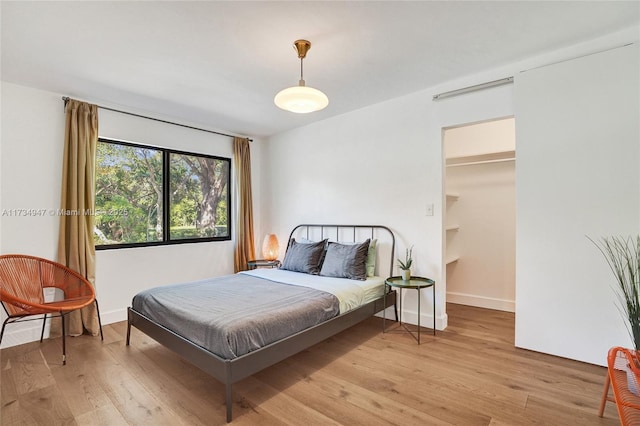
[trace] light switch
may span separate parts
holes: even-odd
[[[434,214],[434,207],[433,203],[428,203],[426,206],[426,216],[433,216]]]

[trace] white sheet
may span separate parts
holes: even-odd
[[[363,281],[320,276],[301,273],[278,269],[268,269],[267,268],[240,272],[242,273],[278,282],[294,285],[303,286],[331,293],[338,298],[340,305],[340,312],[341,314],[365,304],[379,297],[383,294],[384,284],[384,279],[380,277],[370,277]]]

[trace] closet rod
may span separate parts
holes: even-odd
[[[498,163],[502,162],[515,161],[515,158],[506,158],[502,159],[488,160],[474,161],[463,163],[458,163],[446,165],[446,167],[454,167],[472,165],[484,164],[493,163]]]
[[[119,113],[132,116],[146,119],[163,123],[191,129],[223,136],[232,137],[242,137],[238,136],[229,134],[206,129],[196,127],[183,124],[160,119],[129,112],[111,108],[99,105],[96,106],[101,109]],[[63,95],[62,99],[64,102],[65,107],[71,98]],[[253,139],[247,138],[249,142],[253,142]]]
[[[492,81],[475,85],[433,95],[433,100],[435,101],[463,94],[477,91],[489,88],[503,85],[512,83],[515,77],[511,76],[505,78]]]

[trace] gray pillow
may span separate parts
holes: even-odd
[[[370,242],[369,238],[365,242],[358,244],[348,244],[330,243],[326,252],[320,275],[331,277],[346,278],[358,280],[366,280],[366,263]]]
[[[317,275],[319,273],[321,260],[327,240],[320,241],[316,243],[305,244],[296,242],[292,237],[285,255],[281,269]]]
[[[323,263],[326,252],[328,245],[329,244],[328,239],[324,239],[324,245],[322,254],[319,261],[319,270],[320,270]],[[307,244],[314,244],[318,242],[304,238],[301,238],[298,240],[296,240],[296,243]]]

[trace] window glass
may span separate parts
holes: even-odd
[[[227,213],[229,162],[220,159],[175,153],[170,153],[170,239],[177,239],[207,237],[224,237],[229,236]]]
[[[96,245],[108,244],[137,243],[155,241],[162,241],[163,232],[162,213],[163,202],[162,167],[162,152],[154,149],[99,142],[97,149],[96,174],[96,202],[94,238]]]
[[[230,199],[229,195],[230,159],[191,153],[186,153],[102,139],[98,141],[96,169],[96,198],[94,240],[97,248],[111,248],[230,239]]]

